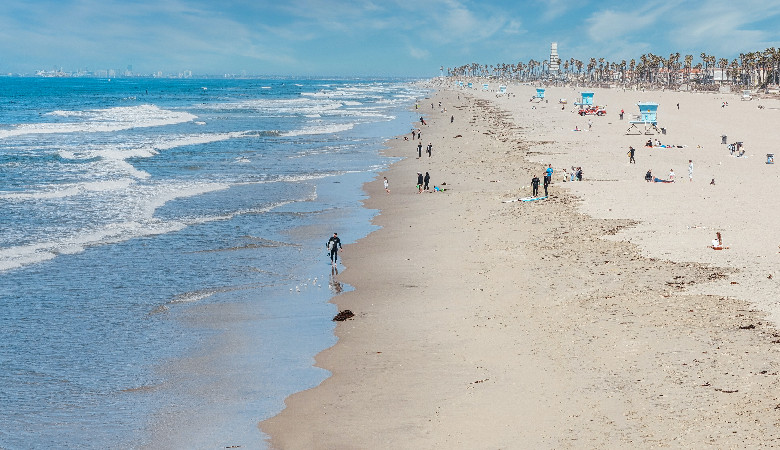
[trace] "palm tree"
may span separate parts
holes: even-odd
[[[686,70],[686,82],[690,82],[691,71],[692,65],[693,55],[687,54],[689,55],[685,55],[684,60],[684,66]]]

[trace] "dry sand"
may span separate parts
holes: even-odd
[[[442,89],[420,104],[429,124],[422,127],[424,144],[433,143],[433,157],[417,159],[415,141],[390,140],[387,154],[406,157],[365,187],[370,197],[365,205],[381,210],[374,222],[383,227],[342,253],[347,269],[338,277],[357,288],[332,300],[357,316],[337,326],[338,344],[317,356],[317,364],[334,374],[318,387],[289,397],[284,412],[260,425],[277,449],[449,448],[751,448],[780,445],[778,384],[780,336],[777,332],[780,230],[771,227],[777,218],[774,197],[780,166],[763,163],[777,140],[778,101],[742,102],[734,95],[595,90],[596,104],[607,104],[608,116],[583,118],[572,112],[577,89],[551,87],[546,92],[549,103],[532,103],[533,86],[510,86],[509,96],[473,90]],[[659,125],[667,129],[666,136],[628,136],[624,133],[637,101],[659,101]],[[556,170],[548,200],[534,202],[502,202],[530,195],[530,178],[550,162]],[[433,185],[446,188],[445,192],[416,194],[416,171],[430,171]],[[732,158],[720,142],[721,133],[746,144],[748,158]],[[586,181],[562,183],[560,168],[582,165]],[[673,167],[679,180],[673,184],[644,183],[647,169],[663,179]],[[644,149],[648,137],[687,147],[678,149]],[[729,250],[715,251],[706,247],[720,230]],[[636,147],[636,164],[628,164],[628,145]],[[694,182],[688,182],[688,159],[694,160]],[[382,188],[383,174],[390,180],[391,195]],[[444,114],[429,105],[440,101],[448,109]],[[619,109],[626,109],[626,121],[618,121]],[[568,98],[563,111],[557,99]]]

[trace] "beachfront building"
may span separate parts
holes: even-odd
[[[550,55],[549,62],[549,71],[552,76],[556,76],[559,74],[560,66],[560,59],[558,53],[557,46],[557,42],[552,42],[551,45]]]

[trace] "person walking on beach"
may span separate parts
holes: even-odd
[[[673,169],[670,169],[669,178],[669,180],[674,181],[675,177],[675,174]]]
[[[592,131],[592,124],[593,124],[592,120],[589,119],[588,122],[588,131]]]
[[[340,239],[335,231],[333,235],[326,244],[327,249],[328,248],[331,261],[333,266],[336,266],[337,262],[338,254],[338,250],[342,248]]]
[[[693,170],[694,168],[692,160],[689,160],[688,173],[689,177],[689,181],[691,181],[692,183],[693,177]]]
[[[532,196],[534,197],[538,196],[538,189],[540,181],[538,177],[535,174],[531,181],[532,187]]]
[[[545,169],[545,174],[544,176],[545,180],[545,184],[548,185],[551,183],[552,176],[554,171],[550,164],[548,164],[548,168]]]
[[[384,177],[383,180],[384,188],[388,195],[389,194],[390,194],[389,186],[389,182],[387,178],[388,177]]]
[[[631,145],[629,148],[628,155],[630,159],[629,158],[629,163],[636,163],[635,160],[635,150]]]
[[[424,183],[423,190],[427,191],[429,190],[429,186],[430,176],[428,172],[426,172],[424,177],[423,180]]]
[[[418,150],[418,158],[421,158],[422,146],[421,140],[420,142],[419,140],[417,148]]]
[[[454,115],[452,115],[451,118],[451,125],[454,121]]]
[[[417,185],[418,193],[422,193],[422,190],[424,182],[424,178],[421,172],[417,172]]]
[[[545,197],[549,196],[548,195],[548,187],[550,184],[550,182],[551,178],[547,176],[544,177],[543,185],[545,193]]]
[[[429,157],[430,158],[432,154],[432,143],[429,143],[426,149],[427,153]]]

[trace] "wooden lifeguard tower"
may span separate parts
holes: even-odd
[[[636,119],[629,122],[631,124],[625,134],[633,134],[634,129],[639,134],[653,134],[653,130],[660,132],[657,126],[657,113],[658,103],[648,102],[641,102],[636,105],[639,107],[639,115]]]

